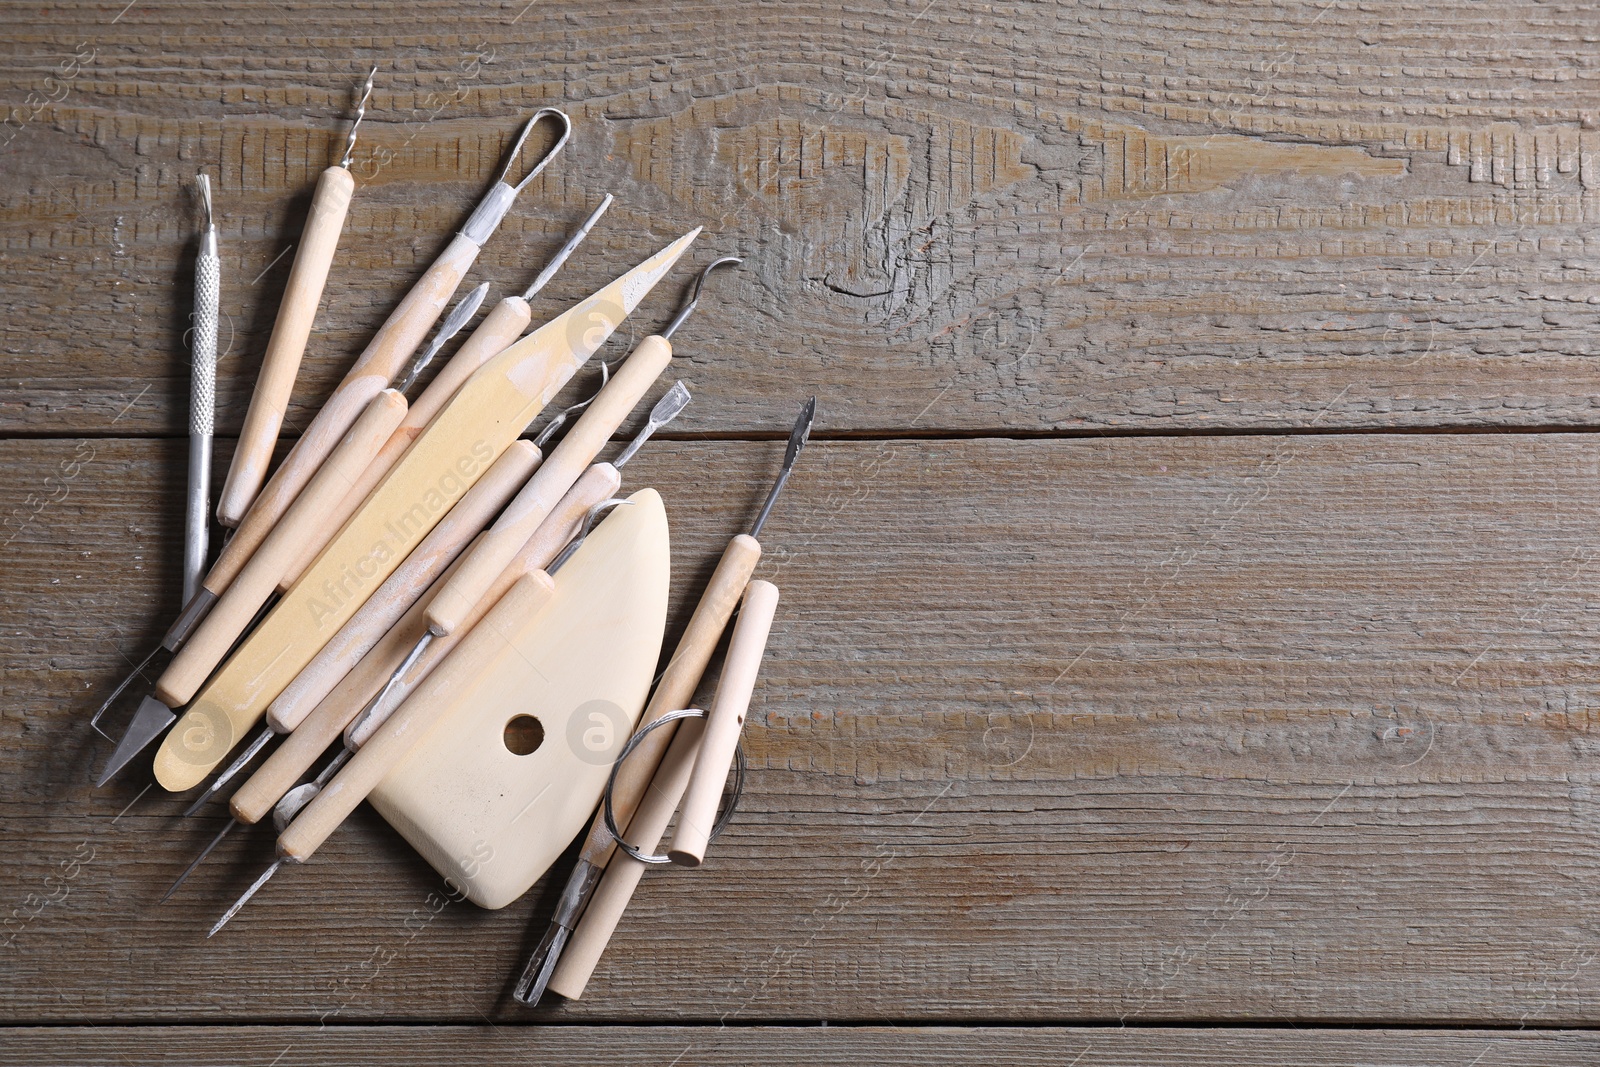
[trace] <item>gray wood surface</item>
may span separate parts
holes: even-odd
[[[677,4],[638,12],[579,3],[105,2],[0,8],[0,536],[0,1062],[724,1062],[1493,1064],[1592,1062],[1600,1006],[1596,730],[1600,717],[1596,261],[1586,235],[1600,202],[1600,118],[1593,13],[1581,4],[1125,1],[1097,4]],[[217,940],[203,931],[271,855],[263,834],[236,834],[172,904],[155,899],[222,820],[220,807],[188,822],[139,768],[103,791],[89,788],[108,747],[85,728],[92,706],[177,610],[194,172],[216,177],[224,278],[218,477],[242,418],[314,179],[343,142],[353,82],[382,67],[356,158],[357,195],[287,424],[295,433],[485,188],[522,116],[552,102],[574,115],[573,144],[526,193],[467,281],[516,292],[605,190],[619,203],[535,306],[552,313],[694,224],[708,228],[692,261],[742,253],[674,342],[695,403],[627,472],[664,492],[673,525],[675,632],[723,542],[752,516],[799,402],[819,396],[818,434],[764,539],[784,599],[748,734],[753,773],[742,814],[702,871],[652,874],[581,1003],[526,1011],[509,999],[512,976],[555,904],[552,880],[501,913],[435,904],[439,878],[365,809],[308,866],[283,872]],[[608,352],[667,319],[677,285],[658,290]]]

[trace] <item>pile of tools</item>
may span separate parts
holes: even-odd
[[[90,723],[117,745],[97,783],[103,785],[159,738],[153,775],[170,792],[192,790],[240,748],[185,815],[226,790],[265,751],[271,753],[230,795],[231,820],[167,892],[168,898],[233,829],[272,817],[278,857],[209,931],[214,936],[285,863],[304,863],[356,807],[367,800],[468,900],[495,909],[522,897],[588,824],[587,837],[552,921],[515,989],[518,1000],[535,1004],[546,988],[579,997],[647,864],[698,865],[730,814],[745,775],[739,736],[776,609],[778,589],[751,576],[762,552],[757,538],[810,433],[814,398],[795,422],[781,469],[749,531],[730,540],[675,650],[657,679],[665,630],[669,562],[666,508],[652,488],[619,498],[623,467],[691,398],[680,381],[657,400],[643,429],[608,463],[597,456],[671,362],[671,338],[694,310],[707,275],[736,257],[706,265],[671,323],[638,344],[592,396],[553,416],[531,442],[521,434],[690,247],[697,228],[531,332],[532,301],[612,204],[608,194],[525,291],[496,303],[413,402],[406,395],[432,360],[472,321],[488,294],[484,283],[443,313],[478,254],[524,189],[566,144],[572,122],[557,108],[539,109],[522,128],[497,179],[458,233],[384,323],[270,478],[270,461],[355,187],[349,166],[374,81],[367,76],[341,161],[322,172],[215,517],[228,535],[208,569],[210,464],[220,272],[211,183],[198,178],[206,222],[197,262],[183,609],[156,649],[109,696]],[[100,726],[108,710],[163,649],[172,657],[118,738]],[[708,712],[688,706],[737,608],[720,681]],[[531,132],[544,121],[559,127],[552,148],[513,185],[510,180]],[[736,773],[732,800],[717,818],[730,768]],[[670,851],[653,855],[677,814]]]

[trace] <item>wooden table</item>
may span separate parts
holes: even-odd
[[[1126,2],[1057,5],[863,4],[188,3],[102,1],[4,10],[0,278],[6,308],[0,393],[0,828],[2,1063],[789,1063],[1580,1064],[1600,1053],[1600,705],[1600,355],[1600,259],[1587,242],[1600,204],[1600,45],[1585,5],[1442,0],[1431,4]],[[723,541],[750,518],[799,402],[818,396],[818,434],[764,537],[784,599],[748,734],[753,771],[742,814],[703,870],[652,873],[582,1002],[523,1010],[508,992],[566,871],[500,913],[433,904],[440,881],[370,810],[210,942],[205,927],[271,854],[265,834],[236,834],[172,904],[154,901],[223,815],[184,820],[139,767],[103,791],[90,784],[109,747],[86,729],[89,710],[178,607],[194,172],[214,174],[224,250],[218,481],[241,421],[313,180],[343,140],[352,87],[373,61],[382,69],[355,163],[359,189],[288,423],[301,428],[387,310],[466,216],[522,115],[558,102],[577,123],[571,147],[527,192],[468,280],[517,291],[604,190],[619,203],[534,309],[549,315],[691,224],[708,227],[692,262],[742,253],[676,341],[692,407],[627,473],[663,491],[674,523],[674,631]],[[637,338],[670,315],[676,288],[654,294],[627,328]]]

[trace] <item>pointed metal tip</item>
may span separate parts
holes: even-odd
[[[152,696],[147,696],[143,700],[96,783],[96,788],[102,787],[178,719],[173,710]]]
[[[371,69],[363,86],[357,106],[355,118],[348,135],[345,151],[339,166],[349,170],[357,137],[357,132],[364,118],[368,101],[373,90],[373,85],[378,66],[374,65]]]
[[[170,886],[158,903],[164,903],[172,897],[178,889],[234,828],[240,825],[238,819],[230,818],[229,822],[222,829],[208,844],[202,852],[193,860]]]
[[[542,290],[567,261],[575,250],[585,239],[599,219],[607,212],[614,201],[614,197],[607,192],[600,204],[568,238],[546,266],[539,273],[521,297],[526,301]]]
[[[568,928],[558,923],[552,922],[541,939],[519,979],[513,995],[517,1001],[529,1006],[537,1005],[547,987],[571,933]]]
[[[181,817],[186,818],[191,817],[209,802],[216,793],[218,788],[215,784],[207,788],[189,807],[184,810]]]

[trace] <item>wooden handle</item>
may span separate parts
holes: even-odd
[[[626,854],[617,854],[608,865],[553,972],[548,988],[569,1000],[579,1000],[647,867]],[[704,720],[689,719],[682,722],[624,833],[630,844],[647,853],[655,851],[665,833],[691,776],[704,728]]]
[[[531,319],[528,303],[517,295],[500,301],[411,406],[404,420],[340,505],[337,513],[329,515],[325,538],[310,541],[280,583],[280,590],[285,590],[297,580],[326,543],[355,511],[432,420],[472,374],[494,356],[516,341]]]
[[[491,669],[495,659],[507,653],[508,646],[499,629],[539,610],[553,593],[554,583],[542,570],[522,577],[454,653],[393,713],[385,724],[284,831],[277,842],[281,855],[304,863],[398,762],[408,755],[450,708],[450,692],[472,678]]]
[[[765,581],[753,580],[748,585],[738,620],[735,624],[716,696],[708,713],[696,763],[683,802],[669,858],[680,866],[697,866],[702,863],[759,671],[779,598],[778,587]]]
[[[404,417],[406,404],[402,394],[387,389],[373,401],[299,497],[162,674],[156,686],[156,696],[173,708],[186,704],[239,637],[274,590],[283,568],[296,556],[304,539],[314,536],[326,517],[327,509],[334,507]]]
[[[694,237],[691,232],[491,359],[462,387],[228,663],[201,692],[186,713],[195,729],[167,733],[157,764],[173,771],[161,784],[178,789],[200,780],[241,738],[234,732],[240,724],[254,725],[270,703],[308,663],[510,444],[685,250]]]
[[[292,732],[389,629],[410,609],[448,566],[453,572],[464,547],[477,536],[526,480],[541,458],[540,450],[530,442],[520,440],[514,443],[336,634],[267,708],[268,723],[279,733]]]
[[[281,797],[297,784],[337,739],[427,629],[424,614],[427,593],[369,649],[366,656],[306,715],[230,799],[231,814],[242,823],[253,824],[267,816]],[[434,588],[440,587],[461,563],[460,556],[435,583]]]
[[[637,726],[640,731],[660,716],[689,706],[717,645],[761,556],[760,542],[746,534],[738,534],[729,542]],[[618,825],[627,826],[679,725],[671,722],[643,738],[618,771],[612,788],[613,808]],[[598,868],[606,866],[615,851],[615,840],[607,829],[602,812],[596,814],[579,857]]]
[[[577,532],[589,508],[612,496],[620,486],[620,473],[609,464],[597,464],[584,474],[557,506],[456,629],[445,635],[436,635],[405,677],[397,681],[386,702],[392,708],[405,699],[502,598],[522,577],[545,568]],[[361,747],[383,723],[384,716],[375,714],[347,732],[346,743],[353,748]],[[380,683],[384,683],[412,648],[408,645],[394,661]],[[379,689],[375,687],[364,698],[368,701]]]
[[[431,602],[427,616],[435,633],[446,634],[457,628],[523,544],[524,545],[671,361],[671,344],[657,336],[647,337],[630,356],[499,519],[484,542],[448,586]]]
[[[373,397],[383,390],[433,326],[478,254],[479,246],[458,234],[392,313],[323,406],[283,462],[256,497],[203,584],[214,593],[222,594]]]
[[[239,439],[217,507],[217,520],[225,527],[236,527],[262,487],[354,191],[354,179],[346,168],[331,165],[319,179]]]

